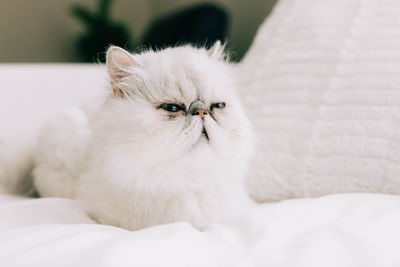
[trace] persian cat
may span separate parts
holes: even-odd
[[[146,51],[139,54],[131,54],[118,47],[112,47],[107,51],[106,65],[110,80],[109,90],[100,105],[92,111],[77,109],[64,113],[42,129],[35,155],[34,184],[41,197],[64,197],[76,199],[88,214],[100,223],[118,226],[132,230],[154,225],[180,221],[185,221],[202,230],[208,225],[237,212],[251,204],[243,184],[248,162],[253,152],[251,127],[239,100],[230,71],[232,67],[226,62],[222,44],[218,42],[209,50],[187,46],[169,48],[159,51]]]

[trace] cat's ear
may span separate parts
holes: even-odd
[[[135,66],[139,66],[139,65],[131,54],[125,50],[119,47],[115,46],[111,46],[107,51],[106,60],[106,64],[113,88],[114,95],[122,96],[122,92],[120,89],[114,88],[114,85],[121,81],[125,77],[129,74],[129,69]]]
[[[207,50],[209,51],[207,51],[210,58],[213,58],[219,60],[224,59],[225,55],[224,49],[225,51],[225,45],[222,45],[220,41],[218,40],[217,40],[212,47]]]

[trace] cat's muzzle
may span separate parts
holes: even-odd
[[[203,121],[205,117],[205,116],[209,114],[205,105],[202,101],[198,100],[196,100],[190,104],[188,111],[188,114],[190,114],[193,116],[199,116]],[[206,130],[204,126],[203,127],[201,135],[202,136],[204,136],[208,141],[209,139],[209,137]]]

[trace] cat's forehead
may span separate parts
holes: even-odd
[[[185,102],[187,103],[199,99],[208,99],[213,96],[213,91],[215,95],[213,77],[204,73],[198,72],[190,68],[185,68],[184,66],[180,66],[174,69],[170,69],[169,72],[165,73],[160,72],[159,79],[155,78],[154,83],[156,83],[155,90],[158,90],[161,98],[166,97],[173,99],[180,102]]]
[[[209,100],[221,93],[218,89],[218,83],[220,83],[223,75],[218,75],[221,73],[220,64],[211,61],[208,57],[206,51],[188,48],[184,48],[165,50],[148,55],[143,55],[142,60],[144,66],[149,74],[147,80],[148,84],[147,88],[153,96],[160,98],[160,101],[166,98],[170,101],[174,100],[187,103],[198,99]]]

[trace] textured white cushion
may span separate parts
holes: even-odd
[[[244,101],[258,134],[257,156],[252,165],[248,184],[252,195],[259,201],[278,200],[293,197],[314,196],[340,192],[369,192],[400,193],[400,4],[399,0],[282,0],[268,19],[261,27],[250,50],[238,70]]]

